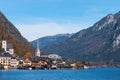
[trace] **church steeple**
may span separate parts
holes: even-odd
[[[36,56],[40,57],[41,55],[39,45],[39,39],[37,39],[37,47]]]

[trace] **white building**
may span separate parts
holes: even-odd
[[[2,42],[2,47],[6,53],[8,53],[12,55],[14,54],[14,50],[12,44],[7,44],[7,42],[8,41],[4,40]]]
[[[16,69],[17,69],[18,65],[19,65],[19,61],[15,58],[12,57],[10,62],[11,68]]]
[[[8,53],[1,53],[0,56],[0,62],[4,67],[4,69],[9,69],[11,65],[10,62],[11,64],[11,58],[12,56]]]
[[[6,53],[7,49],[7,42],[8,41],[4,40],[2,42],[2,47],[5,51]]]
[[[14,53],[14,49],[9,49],[9,51],[7,51],[9,54],[13,55]]]
[[[53,59],[61,59],[61,56],[60,56],[56,54],[50,54],[49,53],[48,58]]]

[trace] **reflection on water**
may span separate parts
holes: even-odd
[[[6,71],[4,70],[0,71],[0,80],[120,80],[120,69],[118,68],[99,68],[99,69],[83,70],[10,70]]]

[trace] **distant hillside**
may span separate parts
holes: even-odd
[[[71,58],[84,61],[99,61],[112,62],[116,62],[120,63],[120,12],[119,12],[115,14],[110,14],[103,18],[99,21],[93,25],[93,26],[86,29],[80,31],[75,34],[68,39],[58,44],[57,44],[50,46],[47,47],[43,49],[44,52],[49,53],[53,53],[58,54],[62,56]]]
[[[40,38],[39,39],[40,44],[39,42],[40,46],[41,49],[45,47],[50,46],[54,44],[58,44],[58,43],[68,39],[71,35],[72,34],[67,34],[69,33],[65,34],[59,34],[52,36],[48,36]],[[36,40],[35,40],[30,43],[35,47],[36,47]]]
[[[5,40],[9,41],[8,42],[8,43],[12,43],[16,53],[17,54],[20,56],[22,56],[26,53],[25,52],[29,51],[33,53],[35,49],[33,47],[20,33],[13,24],[9,21],[7,19],[0,11],[0,41]],[[1,44],[0,47],[1,49]]]

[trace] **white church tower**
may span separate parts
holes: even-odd
[[[8,45],[6,40],[2,40],[2,49],[4,49],[4,51],[12,55],[14,54],[14,49],[12,47],[10,47],[10,44]],[[11,46],[12,46],[12,45]]]
[[[41,55],[39,45],[39,40],[37,40],[37,47],[36,56],[40,57]]]
[[[6,53],[7,49],[7,42],[8,41],[4,40],[2,42],[2,47],[5,51]]]

